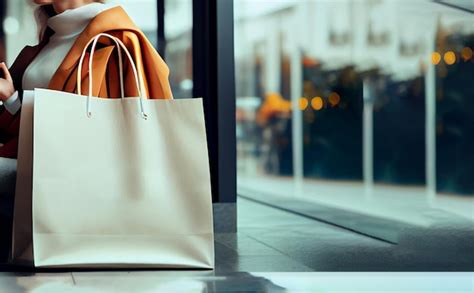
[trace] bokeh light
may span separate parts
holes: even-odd
[[[431,55],[431,60],[432,64],[437,65],[440,63],[441,59],[442,58],[440,53],[436,52],[433,52]]]
[[[473,51],[470,47],[466,47],[462,49],[461,54],[461,55],[465,62],[466,61],[470,60],[473,56]]]
[[[318,97],[314,97],[311,101],[311,105],[314,110],[318,111],[322,109],[324,105],[323,99],[321,97],[317,96]]]
[[[444,60],[446,64],[451,65],[455,63],[456,61],[456,56],[454,52],[453,51],[449,51],[444,54]]]
[[[307,98],[303,97],[302,96],[299,100],[299,109],[301,110],[305,110],[308,106],[309,103]]]
[[[333,107],[339,104],[339,103],[341,99],[340,95],[335,92],[332,92],[329,96],[328,98],[329,102]]]
[[[9,35],[13,35],[18,33],[20,29],[20,24],[17,18],[12,17],[8,16],[10,17],[6,17],[3,22],[3,30],[5,34]]]

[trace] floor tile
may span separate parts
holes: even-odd
[[[50,292],[58,292],[68,290],[74,286],[74,282],[71,273],[67,272],[63,273],[26,273],[0,272],[0,293],[31,292],[37,293]]]
[[[266,255],[281,255],[281,253],[274,249],[254,239],[247,236],[243,233],[237,233],[239,234],[231,233],[216,235],[216,241],[236,251],[239,256]]]
[[[275,272],[303,272],[314,271],[314,270],[304,265],[300,262],[296,260],[284,255],[274,256],[270,256],[239,256],[238,261],[234,263],[230,264],[235,272],[247,272],[251,271],[256,272],[266,272],[270,271]]]

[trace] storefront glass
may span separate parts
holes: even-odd
[[[473,83],[469,81],[474,75],[474,20],[470,12],[430,1],[351,0],[277,1],[235,0],[235,40],[237,101],[238,181],[240,193],[260,192],[270,196],[295,197],[361,212],[411,221],[420,220],[418,212],[428,207],[440,208],[464,217],[472,217],[474,197],[474,148]]]

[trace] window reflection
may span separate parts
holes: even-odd
[[[323,197],[326,192],[316,188],[329,182],[335,191],[342,182],[356,190],[365,182],[398,186],[425,187],[439,193],[474,195],[474,135],[473,106],[474,86],[471,80],[474,75],[474,21],[469,13],[427,1],[350,1],[262,1],[236,0],[235,14],[238,158],[239,187],[262,189],[269,194],[291,195],[297,191],[289,187],[283,192],[273,184],[287,182],[288,187],[299,180],[304,180],[303,195]],[[303,179],[297,177],[298,167],[293,159],[303,157]],[[301,112],[302,128],[294,127],[298,118]],[[413,193],[425,198],[425,192],[412,189]]]
[[[192,27],[193,19],[192,0],[165,0],[165,33],[167,42],[166,47],[166,61],[170,69],[170,81],[174,97],[177,98],[192,98],[193,94],[192,59]]]

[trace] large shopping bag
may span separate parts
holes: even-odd
[[[20,121],[19,143],[17,165],[17,171],[15,195],[14,206],[14,216],[12,234],[12,239],[11,260],[13,263],[31,266],[33,258],[32,249],[32,180],[33,170],[32,166],[33,158],[33,113],[34,91],[24,91]]]
[[[187,268],[213,268],[214,261],[213,225],[209,167],[203,110],[201,99],[166,100],[149,100],[144,98],[144,83],[126,47],[117,39],[109,35],[101,34],[93,39],[89,64],[89,96],[80,95],[80,76],[78,76],[79,95],[43,89],[35,89],[34,118],[32,218],[33,230],[33,254],[35,267],[120,267]],[[125,52],[131,63],[140,98],[102,99],[91,97],[93,55],[97,41],[101,37],[110,37]],[[81,72],[83,57],[77,73]]]

